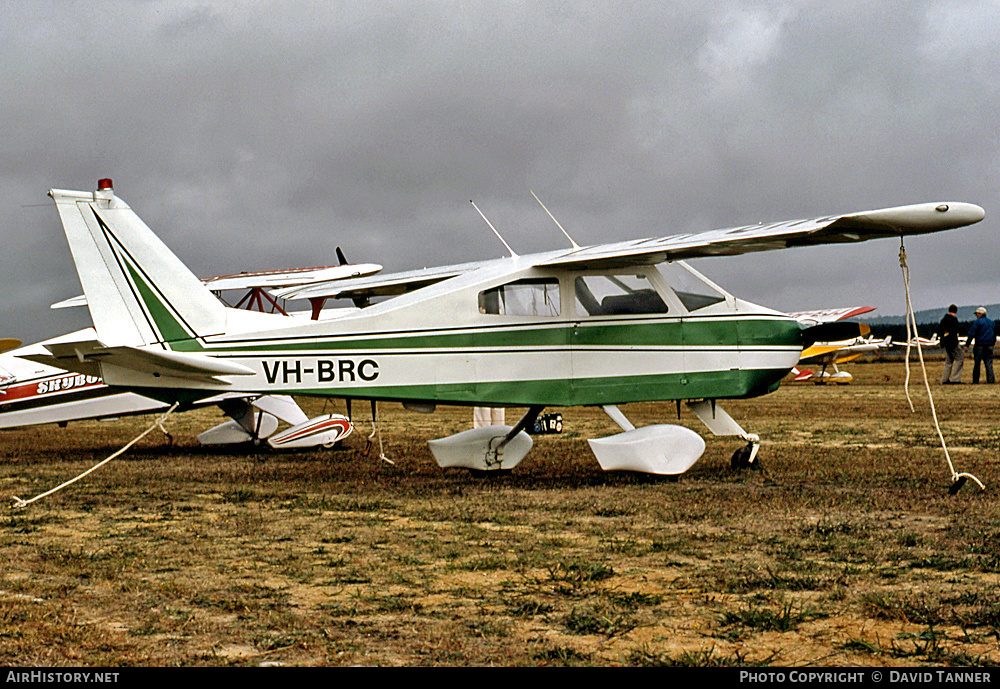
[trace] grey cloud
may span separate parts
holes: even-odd
[[[48,187],[91,188],[99,176],[114,176],[118,193],[201,275],[332,262],[334,247],[342,244],[352,258],[400,269],[500,254],[501,248],[467,201],[474,200],[520,252],[562,246],[565,241],[528,193],[532,188],[582,244],[941,199],[977,201],[991,213],[980,227],[912,241],[916,294],[991,303],[995,224],[1000,14],[991,3],[920,2],[874,7],[861,2],[651,3],[515,3],[509,2],[253,3],[246,6],[152,2],[17,3],[0,31],[6,49],[0,79],[10,97],[0,103],[5,135],[0,144],[6,281],[5,335],[31,339],[63,333],[66,312],[49,312],[48,302],[79,291],[54,209],[44,206]],[[861,303],[900,313],[895,244],[883,243],[700,261],[699,268],[741,296],[787,310]]]

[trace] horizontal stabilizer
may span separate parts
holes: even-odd
[[[136,371],[153,376],[166,376],[198,379],[229,375],[253,375],[253,370],[241,364],[198,354],[151,348],[138,348],[126,346],[106,347],[99,340],[85,341],[69,341],[42,343],[51,356],[24,355],[23,358],[58,367],[87,374],[97,374],[96,369],[103,365],[115,366]]]
[[[87,300],[85,295],[80,295],[58,302],[50,305],[50,309],[60,309],[87,306]]]
[[[18,354],[19,358],[76,373],[99,377],[101,373],[98,361],[86,358],[88,354],[103,347],[101,343],[94,341],[75,341],[41,343],[41,347],[35,348],[31,351]]]
[[[246,376],[253,375],[253,370],[243,365],[221,359],[184,352],[175,352],[163,349],[141,349],[134,347],[106,347],[92,352],[91,357],[103,364],[110,364],[153,375],[164,375],[182,378],[213,378],[217,376]]]
[[[254,370],[240,364],[202,355],[165,350],[127,347],[108,347],[104,351],[110,354],[109,363],[119,366],[153,374],[159,373],[181,377],[211,377],[223,375],[254,375]]]

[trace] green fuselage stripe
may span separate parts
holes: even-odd
[[[352,397],[363,399],[432,401],[455,404],[528,406],[533,405],[560,406],[621,404],[633,402],[711,398],[741,398],[754,397],[774,391],[787,370],[714,371],[713,372],[601,378],[483,382],[467,384],[381,386],[333,390],[325,388],[295,390],[295,394],[323,396]]]
[[[244,339],[224,338],[207,342],[204,353],[263,369],[266,375],[253,381],[232,380],[236,390],[392,400],[423,400],[459,404],[564,406],[678,399],[753,397],[773,390],[797,358],[801,343],[800,328],[793,319],[737,316],[724,317],[591,320],[582,322],[510,323],[485,326],[380,333],[362,332],[286,337],[253,334]],[[338,359],[365,358],[348,364],[362,366],[373,377],[357,384],[345,383],[317,386],[306,381],[307,371],[315,378],[323,357]],[[406,369],[392,368],[386,358],[415,357]],[[649,352],[649,367],[636,362]],[[630,363],[624,367],[618,363],[626,357]],[[333,359],[322,365],[333,367]]]
[[[630,321],[569,323],[563,322],[549,326],[506,324],[489,327],[432,330],[374,336],[370,333],[287,338],[269,340],[265,335],[246,342],[230,339],[209,344],[207,351],[215,353],[244,353],[249,350],[274,354],[278,352],[362,351],[375,353],[381,350],[404,349],[455,349],[580,346],[685,347],[784,346],[801,346],[800,327],[789,319],[743,319],[731,318],[661,320],[655,323]]]

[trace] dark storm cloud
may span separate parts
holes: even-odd
[[[49,312],[48,303],[80,291],[54,211],[43,195],[51,187],[90,189],[101,175],[115,177],[117,191],[199,275],[328,263],[339,244],[354,258],[400,269],[500,255],[503,249],[468,203],[471,197],[519,252],[565,245],[565,241],[528,193],[533,188],[581,244],[942,199],[971,200],[993,211],[996,187],[1000,13],[993,3],[916,2],[881,8],[858,2],[598,3],[409,2],[219,4],[152,2],[15,3],[1,28],[4,137],[0,149],[5,241],[4,335],[33,339],[69,330],[66,312]],[[738,295],[785,310],[871,302],[885,314],[903,309],[895,243],[881,243],[698,261],[697,266]],[[993,215],[976,228],[908,242],[918,308],[954,301],[1000,301],[993,278]]]

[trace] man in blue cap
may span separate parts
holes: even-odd
[[[975,314],[977,318],[970,327],[967,340],[967,347],[973,348],[974,362],[972,384],[979,383],[980,363],[981,361],[986,373],[986,382],[990,384],[995,383],[993,368],[993,349],[995,342],[994,322],[987,317],[986,307],[977,307]]]

